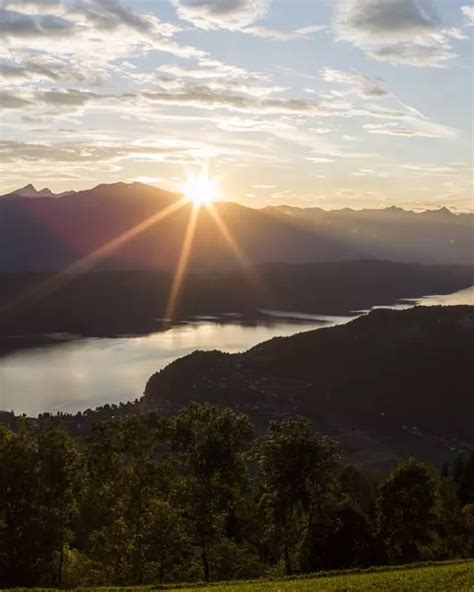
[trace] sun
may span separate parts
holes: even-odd
[[[216,178],[210,178],[205,170],[198,175],[189,176],[186,183],[182,185],[182,190],[185,198],[196,206],[208,205],[215,201],[219,196],[219,180]]]

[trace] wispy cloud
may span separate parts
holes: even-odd
[[[351,87],[349,93],[354,93],[361,97],[374,99],[377,98],[385,97],[389,94],[382,85],[382,82],[378,80],[374,80],[356,71],[347,72],[327,67],[326,67],[321,70],[321,75],[324,80],[330,82],[347,85]]]
[[[461,163],[435,164],[426,163],[422,164],[408,164],[402,165],[402,168],[427,176],[454,176],[470,174],[474,171],[473,166],[466,163]]]
[[[465,25],[469,27],[474,25],[474,6],[472,5],[465,5],[461,7],[461,10],[465,18]]]

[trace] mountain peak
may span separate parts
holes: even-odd
[[[9,199],[18,198],[55,198],[72,193],[71,191],[60,193],[56,193],[52,192],[49,188],[45,187],[41,190],[37,190],[33,184],[29,183],[29,184],[17,189],[2,196],[0,198],[11,198]]]

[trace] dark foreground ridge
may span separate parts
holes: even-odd
[[[273,339],[242,354],[232,355],[219,352],[197,352],[176,361],[150,378],[141,405],[145,408],[166,412],[175,411],[190,401],[209,402],[247,412],[261,426],[271,419],[300,415],[311,419],[319,430],[341,441],[350,462],[364,466],[396,462],[401,457],[412,455],[440,464],[465,448],[474,447],[474,400],[472,390],[472,369],[474,334],[474,307],[458,306],[454,307],[419,307],[405,311],[377,310],[346,325],[302,333],[291,337]]]

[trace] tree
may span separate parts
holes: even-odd
[[[339,454],[335,442],[314,432],[311,423],[307,420],[284,420],[271,423],[267,432],[260,438],[256,451],[256,459],[259,465],[263,483],[261,506],[267,516],[270,535],[276,543],[280,542],[286,572],[289,576],[293,570],[293,559],[298,543],[305,536],[310,541],[322,523],[329,498],[332,498],[335,469],[339,461]]]
[[[474,451],[469,456],[465,455],[458,456],[454,463],[453,470],[453,477],[458,487],[460,502],[464,504],[474,503]]]
[[[36,443],[31,433],[25,426],[21,426],[18,434],[5,429],[0,429],[0,582],[5,586],[35,585],[43,564],[44,554],[42,543],[40,516],[38,502],[38,491],[39,481],[37,459],[38,453]]]
[[[110,420],[95,425],[88,440],[85,453],[88,470],[88,481],[82,509],[82,545],[96,560],[108,562],[113,583],[125,583],[131,581],[140,584],[144,582],[146,554],[145,545],[146,531],[148,527],[148,509],[151,501],[161,494],[165,487],[159,456],[164,448],[166,425],[154,414],[133,416],[122,421]],[[110,557],[115,558],[111,565]]]
[[[219,409],[206,404],[191,404],[176,415],[172,427],[172,444],[178,455],[182,479],[178,485],[180,502],[193,537],[200,549],[204,580],[209,581],[211,574],[209,554],[210,546],[224,527],[224,518],[233,504],[246,477],[246,469],[243,453],[252,435],[251,425],[247,416],[228,409]]]
[[[335,512],[333,518],[333,526],[324,542],[324,568],[331,569],[349,568],[355,566],[368,566],[373,558],[373,536],[367,519],[358,508],[354,507],[351,503],[343,503]]]
[[[82,465],[76,441],[62,427],[52,424],[41,425],[38,435],[39,496],[42,507],[42,518],[49,534],[48,539],[51,545],[52,554],[57,556],[56,567],[52,583],[61,587],[64,563],[65,546],[77,511],[77,498],[82,476]]]
[[[434,541],[430,548],[433,559],[447,559],[451,557],[469,557],[469,541],[470,535],[462,511],[462,507],[458,496],[457,485],[452,477],[444,477],[437,480],[436,521],[436,536]]]
[[[145,525],[143,531],[143,551],[144,561],[148,574],[146,580],[164,582],[168,572],[176,571],[176,565],[179,565],[186,554],[186,549],[188,542],[182,518],[176,508],[170,502],[156,498],[149,501],[145,510]]]
[[[338,481],[341,492],[346,495],[351,504],[365,515],[370,518],[375,514],[375,510],[378,486],[380,479],[377,474],[364,472],[350,465],[346,465],[338,477]]]
[[[396,468],[381,488],[377,502],[378,524],[379,533],[387,552],[388,558],[393,562],[406,562],[418,560],[422,556],[421,547],[431,541],[434,532],[436,493],[436,485],[433,475],[427,466],[415,459],[410,459]]]

